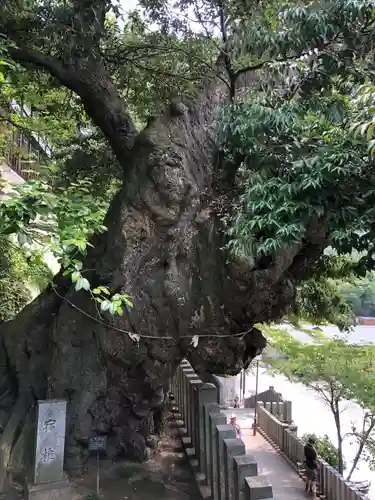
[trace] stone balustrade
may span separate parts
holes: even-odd
[[[244,404],[245,408],[255,408],[255,405],[257,401],[266,402],[278,402],[283,401],[282,394],[277,392],[276,391],[274,387],[275,386],[269,386],[269,388],[255,396],[255,394],[247,398],[245,398]]]
[[[281,393],[276,392],[273,386],[270,386],[267,390],[262,392],[256,396],[254,395],[246,399],[245,400],[245,408],[255,408],[256,402],[263,402],[267,410],[277,417],[281,421],[290,424],[292,423],[292,402],[284,400]]]
[[[184,360],[177,369],[176,373],[172,380],[171,389],[174,395],[176,406],[176,419],[183,428],[183,442],[187,445],[188,455],[192,464],[196,467],[196,476],[203,496],[215,500],[266,500],[274,498],[271,485],[266,477],[258,475],[258,466],[253,456],[246,454],[245,445],[242,440],[236,437],[236,432],[233,426],[227,424],[227,418],[220,410],[218,403],[218,389],[214,384],[202,382],[188,362]]]
[[[278,420],[276,408],[272,413],[272,406],[268,403],[265,404],[260,402],[257,406],[258,420],[258,427],[262,432],[289,460],[298,470],[300,464],[303,464],[304,458],[304,444],[301,439],[297,437],[297,427]],[[347,483],[341,475],[324,461],[319,459],[318,482],[318,488],[321,495],[328,500],[369,500],[369,498],[357,490],[351,485]]]

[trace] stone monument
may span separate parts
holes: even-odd
[[[37,417],[36,440],[32,482],[26,482],[25,495],[26,500],[71,500],[72,496],[69,483],[64,477],[63,469],[64,459],[65,434],[66,420],[66,400],[42,400],[38,402]]]

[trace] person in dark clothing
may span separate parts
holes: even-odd
[[[304,448],[304,454],[305,458],[304,462],[306,473],[306,484],[305,489],[306,493],[309,489],[313,494],[313,498],[316,498],[316,485],[318,464],[318,460],[317,453],[315,447],[315,439],[312,437],[310,437]]]

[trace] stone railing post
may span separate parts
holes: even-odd
[[[192,413],[191,410],[192,390],[192,386],[190,382],[194,380],[198,381],[199,379],[196,373],[192,370],[184,370],[185,382],[185,408],[184,412],[185,422],[185,426],[187,430],[189,436],[191,437],[192,433],[192,426],[191,417]]]
[[[188,391],[189,387],[188,382],[188,376],[197,377],[192,367],[189,365],[182,368],[182,391],[181,414],[184,422],[184,426],[189,433],[188,424]]]
[[[192,369],[191,365],[185,360],[183,360],[177,369],[177,397],[176,399],[178,406],[180,410],[181,417],[183,417],[183,406],[184,402],[183,398],[184,390],[184,371],[188,369]]]
[[[287,424],[291,424],[292,422],[292,402],[290,401],[284,401],[284,420]]]
[[[205,476],[207,485],[211,486],[211,481],[212,475],[211,466],[212,460],[211,458],[212,454],[212,450],[210,449],[211,443],[211,437],[212,433],[211,428],[210,415],[216,415],[221,417],[221,421],[215,423],[215,430],[217,425],[226,423],[226,419],[225,415],[221,414],[219,405],[216,403],[206,403],[204,406],[204,422],[205,454],[204,472]]]
[[[268,479],[263,476],[258,476],[254,477],[245,477],[245,500],[266,500],[273,499],[273,495],[272,486]]]
[[[278,420],[282,422],[283,421],[284,405],[283,401],[277,401],[275,407],[276,405],[276,409],[275,416]]]
[[[343,481],[343,500],[353,500],[352,494],[353,492],[351,489],[350,485],[351,484],[346,481]]]
[[[214,384],[207,383],[200,386],[197,393],[198,405],[198,415],[197,440],[196,455],[198,459],[199,469],[201,473],[206,473],[206,454],[208,449],[206,435],[206,425],[205,406],[209,404],[216,404],[218,395],[218,391]]]
[[[235,497],[235,493],[236,489],[235,486],[234,463],[234,457],[239,456],[245,456],[245,445],[241,439],[233,438],[224,439],[224,449],[225,491],[225,500],[239,500]]]
[[[277,416],[278,414],[278,407],[279,405],[277,401],[272,401],[271,406],[271,411],[272,415]]]
[[[327,499],[330,498],[331,494],[330,490],[331,488],[331,474],[329,466],[325,466],[325,471],[323,477],[324,482],[323,485],[324,495]]]
[[[219,465],[219,461],[217,437],[217,427],[226,425],[227,419],[225,415],[221,413],[209,413],[209,418],[210,438],[208,458],[210,463],[208,468],[209,472],[208,479],[209,484],[211,487],[212,498],[216,500],[219,498]],[[233,433],[234,431],[232,427]]]
[[[225,467],[224,444],[224,439],[232,439],[236,438],[236,433],[232,425],[217,425],[216,428],[217,461],[218,490],[218,497],[212,496],[216,500],[226,500],[225,491],[226,480],[225,479]]]
[[[258,476],[258,465],[254,457],[250,455],[245,455],[241,456],[234,456],[234,490],[235,488],[234,496],[235,500],[245,500],[245,478],[248,477]]]
[[[340,495],[341,493],[341,477],[337,471],[335,469],[334,474],[334,483],[333,481],[334,486],[333,491],[334,489],[334,500],[343,500]]]
[[[199,388],[203,385],[203,382],[197,377],[189,380],[190,388],[190,396],[189,417],[191,432],[190,430],[191,444],[194,449],[195,455],[199,454],[198,445],[198,438],[197,440],[198,430],[197,428],[198,424],[198,392]]]
[[[324,461],[320,460],[319,461],[319,467],[317,475],[317,480],[321,494],[323,494],[325,493],[324,484],[325,479],[324,478],[326,472],[325,463]]]
[[[326,490],[325,495],[327,499],[332,500],[340,500],[342,499],[337,499],[336,494],[336,483],[337,471],[332,467],[328,465],[326,467],[326,477],[327,475],[326,484]]]

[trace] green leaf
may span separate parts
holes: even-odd
[[[134,306],[133,302],[131,301],[130,296],[126,295],[127,294],[122,294],[121,297],[122,300],[128,307],[133,308]]]
[[[83,277],[79,278],[77,282],[76,281],[75,290],[78,291],[82,289],[87,290],[91,289],[90,288],[90,284],[89,281],[85,278],[81,278]]]
[[[81,273],[79,271],[75,271],[71,274],[71,278],[72,282],[78,282],[82,277]]]
[[[103,301],[100,306],[101,311],[104,312],[110,309],[111,305],[112,305],[111,301],[107,300],[103,300]]]

